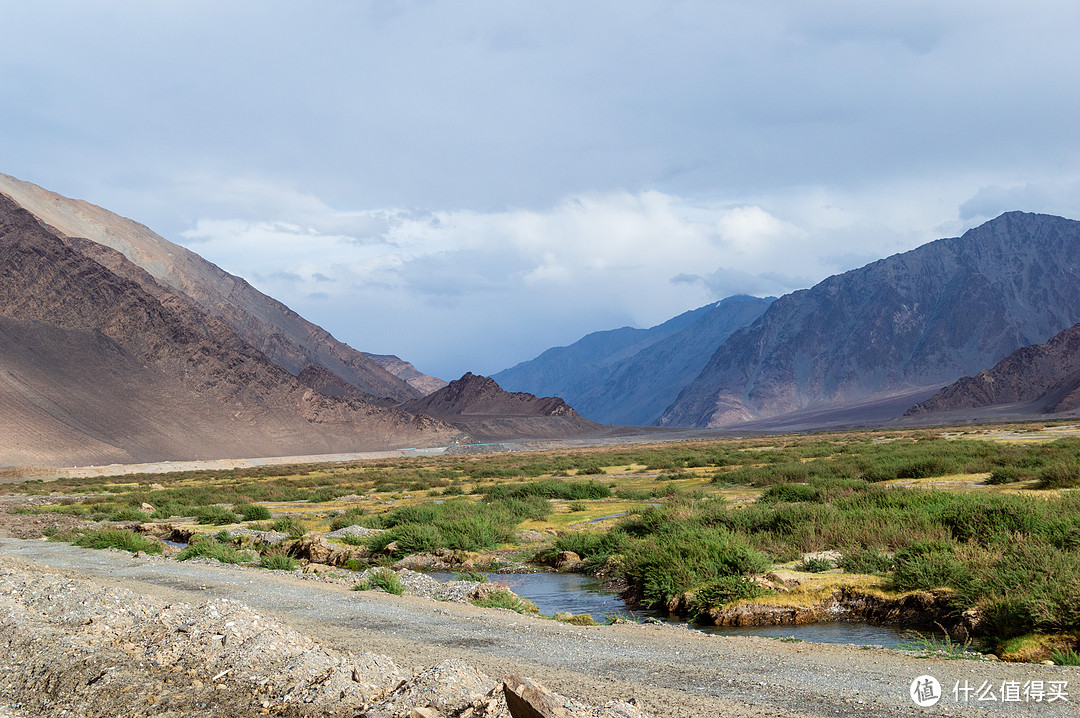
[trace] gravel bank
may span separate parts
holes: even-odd
[[[175,562],[159,558],[134,558],[123,552],[90,550],[39,541],[1,540],[0,565],[9,566],[17,559],[31,560],[107,588],[121,586],[164,603],[185,602],[197,605],[212,599],[235,599],[340,653],[372,653],[386,655],[409,674],[449,659],[460,659],[493,677],[513,672],[533,677],[559,693],[592,704],[635,698],[643,709],[654,716],[902,716],[927,715],[907,696],[911,680],[923,674],[936,676],[948,694],[931,712],[937,715],[1008,716],[1072,716],[1080,699],[1080,669],[924,658],[889,649],[783,642],[759,638],[722,638],[666,626],[578,627],[501,611],[411,597],[349,591],[345,586],[271,572]],[[996,687],[1004,681],[1068,681],[1077,694],[1069,703],[956,703],[951,693],[956,680],[977,687],[985,681]]]
[[[368,713],[407,718],[417,708],[436,708],[441,716],[506,717],[508,712],[499,682],[460,660],[450,659],[413,673],[400,669],[389,656],[336,651],[231,599],[212,599],[197,605],[167,602],[123,588],[103,587],[94,581],[67,577],[27,562],[12,559],[0,572],[0,692],[5,702],[1,715],[112,717],[118,715],[167,717],[225,715],[243,717],[256,715],[350,717]],[[575,718],[649,718],[635,706],[619,702],[598,708],[567,699],[564,704]]]

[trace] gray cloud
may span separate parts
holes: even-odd
[[[5,139],[0,170],[134,218],[251,280],[362,349],[393,352],[449,375],[472,368],[489,372],[586,331],[627,323],[648,324],[736,291],[776,294],[967,227],[1006,210],[1023,209],[1080,217],[1078,93],[1070,91],[1080,52],[1073,36],[1080,5],[1062,0],[1031,7],[1004,0],[880,3],[857,0],[679,3],[645,0],[517,4],[430,2],[131,3],[124,0],[0,3],[0,132]],[[437,341],[411,330],[465,317],[477,322]]]

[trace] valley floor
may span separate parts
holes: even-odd
[[[593,705],[632,698],[652,716],[833,716],[840,715],[901,716],[926,714],[907,695],[913,678],[926,674],[936,676],[946,693],[934,711],[943,715],[1002,716],[1072,716],[1080,696],[1080,668],[927,658],[891,649],[775,641],[752,637],[720,638],[672,626],[630,625],[578,627],[500,610],[369,592],[353,592],[341,586],[263,570],[179,562],[159,557],[135,557],[125,552],[81,549],[64,543],[0,538],[0,566],[29,574],[56,574],[106,587],[123,587],[152,601],[199,603],[230,598],[300,631],[333,650],[387,654],[401,667],[430,666],[450,658],[460,659],[495,677],[511,673],[529,676],[564,695]],[[1068,681],[1076,694],[1069,703],[976,701],[973,694],[967,705],[953,699],[954,684],[977,686],[987,682],[998,695],[1003,681]],[[5,696],[5,710],[21,715],[9,706],[17,697]],[[1,662],[11,664],[18,658],[7,654]]]

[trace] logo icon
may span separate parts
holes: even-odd
[[[937,679],[929,675],[923,675],[914,679],[910,686],[909,692],[912,700],[921,707],[930,707],[936,705],[941,698],[941,686]]]

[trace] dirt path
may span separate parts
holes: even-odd
[[[576,627],[502,611],[367,592],[355,593],[342,587],[261,570],[186,564],[156,557],[134,558],[123,552],[86,550],[55,542],[0,540],[0,559],[21,558],[83,578],[174,601],[198,602],[220,597],[238,600],[340,650],[383,652],[404,666],[430,665],[449,657],[461,658],[493,676],[514,672],[535,677],[561,693],[592,703],[635,697],[653,716],[823,716],[846,715],[887,716],[925,715],[1074,716],[1080,699],[1080,669],[920,658],[890,649],[784,642],[761,638],[708,636],[682,628],[631,626]],[[1071,703],[975,702],[960,704],[952,696],[953,683],[966,681],[975,688],[987,680],[998,694],[1002,681],[1069,681],[1076,694]],[[925,673],[935,676],[946,689],[942,702],[930,710],[917,707],[907,694],[912,679]]]

